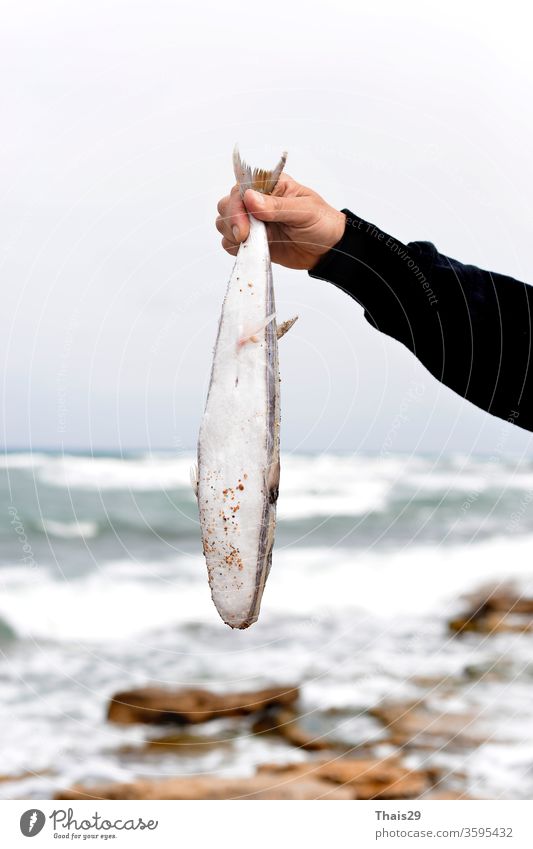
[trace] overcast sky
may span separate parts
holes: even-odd
[[[213,224],[217,200],[232,184],[231,151],[237,140],[247,161],[269,168],[284,148],[289,150],[288,172],[339,207],[346,206],[404,241],[429,239],[448,255],[533,282],[532,61],[527,3],[323,3],[178,3],[160,0],[71,2],[13,0],[1,3],[0,270],[3,288],[0,330],[5,438],[8,447],[94,448],[186,448],[194,445],[203,407],[218,316],[232,261],[221,249]],[[339,290],[302,272],[274,269],[279,318],[300,315],[300,321],[280,345],[284,448],[378,450],[385,440],[392,450],[507,450],[531,452],[529,434],[485,415],[436,382],[407,350],[368,326],[358,305]]]

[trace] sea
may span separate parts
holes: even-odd
[[[81,783],[206,774],[250,776],[261,763],[297,761],[307,756],[274,736],[247,734],[228,726],[223,746],[207,745],[194,752],[145,751],[146,727],[109,725],[105,720],[108,701],[116,691],[152,684],[173,688],[198,686],[220,691],[248,690],[272,684],[300,685],[302,715],[348,745],[380,744],[385,731],[369,711],[383,702],[398,703],[421,697],[435,710],[482,714],[491,727],[481,745],[462,751],[437,750],[421,755],[425,762],[459,774],[470,795],[487,798],[530,798],[533,791],[533,636],[528,634],[451,635],[447,623],[465,607],[464,596],[486,585],[515,583],[521,592],[533,593],[533,460],[501,456],[325,453],[283,455],[273,563],[258,623],[246,631],[233,631],[222,623],[211,601],[201,547],[196,503],[189,483],[193,453],[62,454],[43,452],[10,452],[0,456],[0,798],[51,798],[59,788]],[[421,695],[420,681],[448,681],[446,692],[431,686]],[[225,732],[216,721],[204,733]]]

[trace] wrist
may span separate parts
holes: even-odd
[[[326,243],[322,246],[317,246],[317,251],[313,265],[307,269],[311,272],[324,258],[342,239],[346,228],[346,214],[341,211],[330,208],[325,212],[325,217],[329,218]]]
[[[346,226],[346,215],[344,212],[336,210],[332,210],[335,214],[334,216],[332,241],[330,247],[330,249],[334,247],[342,238],[344,234]]]

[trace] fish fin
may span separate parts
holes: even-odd
[[[296,316],[291,319],[285,321],[277,327],[277,340],[281,339],[292,327],[298,319],[298,316]]]
[[[284,152],[275,168],[271,171],[257,168],[253,169],[242,160],[238,148],[236,144],[233,153],[233,163],[235,176],[240,189],[241,197],[249,188],[267,194],[271,194],[274,190],[285,165],[288,153]]]
[[[275,504],[277,501],[279,492],[280,470],[280,462],[279,459],[271,465],[266,476],[266,483],[270,504]]]
[[[237,348],[240,349],[249,342],[253,342],[255,343],[259,342],[258,335],[275,319],[276,315],[275,312],[269,316],[257,327],[249,333],[243,333],[237,341]]]
[[[198,466],[195,464],[193,464],[190,469],[190,480],[192,489],[196,498],[198,499],[199,482],[198,473]]]

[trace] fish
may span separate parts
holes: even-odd
[[[265,585],[272,563],[280,473],[280,384],[277,341],[295,323],[296,317],[277,326],[271,261],[265,224],[249,215],[250,229],[248,238],[240,245],[223,303],[219,323],[205,408],[199,431],[197,465],[192,471],[191,480],[198,502],[201,535],[212,599],[221,619],[233,629],[245,629],[257,621]],[[234,173],[242,196],[248,188],[268,194],[274,190],[285,165],[287,154],[283,153],[274,170],[252,169],[241,158],[236,145],[233,156]]]

